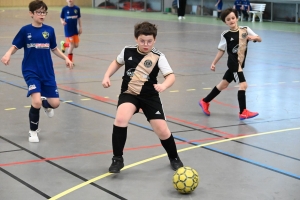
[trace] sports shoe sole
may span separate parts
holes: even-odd
[[[202,110],[205,115],[210,116],[210,114],[206,113],[203,108],[200,102],[200,100],[198,103]]]

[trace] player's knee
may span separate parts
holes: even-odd
[[[79,46],[80,45],[75,43],[74,46],[74,48],[78,48]]]
[[[128,122],[128,120],[122,117],[117,117],[115,120],[114,124],[117,126],[122,127],[123,127],[127,126]]]
[[[55,109],[59,107],[60,103],[60,102],[58,99],[57,101],[53,101],[50,103],[51,107]]]
[[[240,82],[239,89],[242,90],[246,90],[248,86],[246,82],[242,82],[241,84]]]
[[[37,108],[41,108],[42,104],[42,101],[40,100],[32,100],[32,105],[33,107],[39,109]]]

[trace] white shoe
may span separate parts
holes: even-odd
[[[178,20],[182,20],[182,16],[180,16],[179,15]]]
[[[37,131],[31,131],[30,129],[29,134],[29,142],[36,143],[40,142],[39,141],[38,135],[40,131],[40,129],[35,130]]]
[[[50,118],[52,118],[54,115],[54,109],[50,108],[44,108],[43,106],[45,114]],[[48,100],[47,99],[46,97],[41,97],[42,101],[44,100]]]

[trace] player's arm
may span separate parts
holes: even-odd
[[[163,83],[159,84],[154,84],[154,87],[156,91],[161,92],[162,92],[173,85],[175,81],[175,76],[172,72],[172,74],[170,74],[166,76],[165,75],[165,79]]]
[[[103,87],[106,88],[110,87],[111,83],[110,82],[110,77],[123,65],[119,64],[115,59],[109,66],[104,76],[102,83]]]
[[[1,61],[3,63],[6,65],[9,65],[11,55],[13,55],[18,49],[14,46],[10,47],[10,48],[5,54],[2,58]]]
[[[212,63],[210,68],[211,68],[212,71],[215,71],[215,66],[222,57],[224,55],[225,51],[219,49],[219,50],[216,56],[215,57],[215,58]]]
[[[62,25],[66,25],[67,24],[63,18],[60,18],[60,20]]]
[[[79,31],[78,29],[79,36],[81,33],[82,35],[82,22],[80,17],[78,20]]]
[[[51,51],[58,57],[64,60],[65,60],[66,64],[66,66],[70,68],[71,69],[73,68],[73,64],[68,57],[63,54],[58,48],[56,48]]]
[[[254,32],[251,28],[247,27],[247,30],[248,34],[247,39],[254,42],[261,42],[262,40],[259,35],[258,35],[255,33]]]

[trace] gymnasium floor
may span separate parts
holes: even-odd
[[[227,53],[220,61],[215,72],[210,72],[210,65],[216,54],[221,33],[228,28],[221,22],[213,18],[194,16],[187,16],[186,20],[179,22],[176,16],[171,14],[112,11],[94,9],[82,9],[83,33],[80,38],[80,47],[74,51],[74,60],[77,66],[72,70],[65,68],[63,60],[53,56],[57,81],[62,105],[55,112],[54,118],[48,119],[41,111],[40,128],[40,143],[28,143],[28,113],[31,99],[26,97],[26,86],[21,73],[22,49],[13,55],[9,66],[0,65],[0,127],[0,200],[38,200],[42,199],[87,200],[103,199],[160,200],[182,199],[205,200],[300,200],[300,115],[299,111],[300,67],[300,24],[260,22],[243,22],[238,24],[249,26],[264,39],[262,43],[249,43],[245,74],[249,86],[247,90],[247,107],[252,111],[258,111],[260,116],[248,120],[240,121],[238,117],[237,86],[234,82],[211,103],[211,117],[204,116],[198,104],[198,100],[206,96],[209,92],[221,79],[226,69]],[[189,195],[181,195],[173,188],[172,181],[173,172],[169,166],[169,162],[157,136],[153,133],[145,117],[140,113],[133,117],[129,126],[128,135],[124,157],[126,165],[120,174],[109,174],[108,169],[112,158],[111,135],[123,70],[118,72],[112,78],[112,86],[108,89],[104,89],[101,84],[104,73],[111,62],[120,52],[125,45],[135,44],[133,33],[133,25],[144,20],[157,24],[159,31],[155,47],[165,54],[176,75],[176,83],[161,95],[169,127],[175,137],[180,156],[185,165],[193,168],[199,173],[200,181],[198,188]],[[31,23],[27,8],[0,8],[0,52],[1,58],[11,45],[11,41],[22,26]],[[45,23],[54,26],[58,43],[64,39],[62,26],[59,20],[60,8],[50,8]]]

